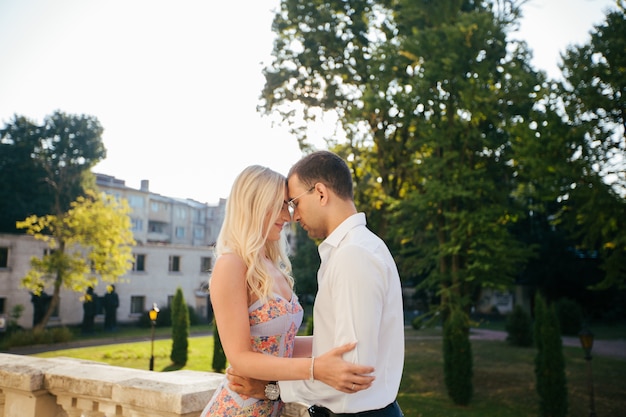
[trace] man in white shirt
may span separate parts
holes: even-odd
[[[314,307],[314,328],[312,356],[317,356],[337,346],[356,341],[357,347],[344,355],[344,360],[375,367],[375,379],[370,388],[351,394],[346,394],[318,381],[279,381],[280,397],[284,402],[303,402],[311,405],[310,416],[335,416],[402,417],[402,413],[396,401],[404,364],[404,328],[401,285],[396,265],[385,243],[367,228],[365,214],[357,212],[353,199],[353,183],[351,173],[345,161],[333,153],[326,151],[319,151],[306,156],[293,166],[288,175],[289,204],[293,217],[313,239],[324,239],[318,248],[321,260],[318,276],[318,290]]]

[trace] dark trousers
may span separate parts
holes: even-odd
[[[381,409],[375,410],[371,410],[355,413],[335,413],[325,407],[314,405],[309,408],[309,413],[311,417],[355,417],[359,416],[368,417],[403,417],[403,414],[399,406],[395,400],[394,402]]]

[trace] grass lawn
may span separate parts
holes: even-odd
[[[433,330],[423,331],[407,330],[405,367],[398,400],[406,417],[536,417],[538,413],[538,399],[534,386],[534,363],[535,349],[512,347],[504,342],[472,340],[474,359],[474,398],[468,407],[456,406],[448,399],[444,382],[440,332]],[[599,417],[622,417],[626,408],[626,361],[594,356],[592,361],[596,411]],[[150,355],[150,340],[145,341],[49,352],[33,355],[40,357],[51,357],[64,356],[104,362],[112,365],[148,370]],[[589,394],[586,377],[587,365],[581,348],[564,347],[569,394],[569,417],[585,417],[589,415]],[[213,340],[209,335],[189,338],[189,360],[184,370],[211,371]],[[155,371],[173,370],[169,358],[172,340],[156,340],[154,345]]]

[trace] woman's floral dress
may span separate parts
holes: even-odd
[[[295,338],[303,319],[303,310],[294,293],[291,302],[277,295],[264,304],[259,300],[249,307],[249,317],[251,336],[251,343],[254,350],[266,354],[283,357],[292,357]],[[206,407],[200,417],[275,417],[279,415],[283,404],[281,401],[261,400],[239,395],[228,388],[228,382],[225,377]]]

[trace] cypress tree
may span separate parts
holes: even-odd
[[[221,342],[216,322],[213,319],[213,329],[214,345],[213,354],[212,367],[213,371],[221,373],[225,370],[226,366],[226,358]]]
[[[188,340],[190,323],[189,316],[189,312],[181,288],[178,287],[172,305],[171,315],[172,319],[172,348],[170,358],[173,363],[182,367],[186,364],[188,357]]]
[[[469,339],[469,323],[467,314],[458,307],[451,308],[450,314],[444,323],[444,332],[443,345],[445,382],[448,393],[453,402],[458,405],[468,405],[473,394],[473,362],[471,346]]]
[[[529,314],[525,312],[523,308],[519,305],[516,305],[512,313],[507,318],[506,328],[507,334],[507,341],[512,345],[517,346],[528,347],[533,344],[533,328],[532,321]]]
[[[536,388],[540,398],[540,416],[545,417],[566,417],[568,408],[567,386],[565,372],[565,365],[558,319],[553,305],[548,306],[541,296],[537,295],[535,299],[535,326],[534,331],[537,348],[537,354],[535,360]]]

